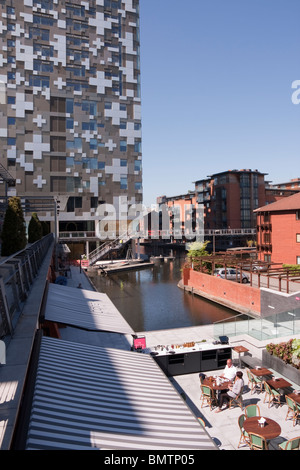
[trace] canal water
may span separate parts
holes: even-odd
[[[177,286],[181,278],[181,271],[185,258],[176,258],[172,261],[160,262],[152,267],[111,274],[105,276],[94,273],[88,273],[96,289],[100,292],[106,293],[135,332],[147,331],[203,325],[208,324],[231,317],[237,313],[195,295],[184,291]]]

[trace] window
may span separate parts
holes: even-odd
[[[65,192],[66,190],[66,179],[65,177],[51,176],[50,181],[50,188],[51,192],[59,193],[61,192]]]
[[[134,165],[134,171],[140,172],[142,167],[142,163],[141,160],[135,160]]]
[[[73,129],[74,125],[74,119],[72,118],[67,118],[66,121],[66,128],[69,129]]]
[[[14,117],[8,117],[7,120],[7,124],[10,125],[15,125],[16,121],[16,118]]]
[[[296,259],[296,264],[299,265],[300,265],[300,256],[297,256]]]
[[[137,191],[142,189],[142,183],[140,182],[135,182],[135,190]]]
[[[90,144],[90,149],[92,150],[96,150],[97,148],[97,139],[90,139],[89,146]]]
[[[15,101],[15,97],[11,96],[8,96],[7,99],[7,103],[10,104],[15,104],[16,100]]]
[[[66,168],[66,159],[63,157],[55,156],[51,156],[50,165],[50,170],[53,171],[61,172],[65,172]]]
[[[41,8],[48,10],[52,10],[53,8],[53,1],[51,0],[33,0],[33,4],[36,5],[38,5],[37,4],[41,6]]]
[[[127,150],[127,141],[125,140],[121,140],[120,143],[120,151],[126,152]]]
[[[81,149],[82,147],[82,139],[80,138],[74,138],[74,140],[72,141],[67,141],[67,149]]]
[[[98,158],[83,158],[82,161],[82,168],[87,169],[97,169],[98,164],[97,159]]]
[[[49,77],[36,75],[31,75],[29,79],[29,84],[30,86],[43,87],[49,88],[50,84],[50,80]]]
[[[120,188],[123,189],[127,189],[127,176],[121,176],[120,179]]]
[[[87,112],[90,116],[91,115],[95,116],[97,113],[97,102],[95,101],[85,101],[84,99],[81,106],[83,111]],[[111,108],[106,108],[109,109]]]
[[[74,212],[74,210],[78,208],[78,209],[82,208],[82,197],[70,197],[68,198],[67,207],[67,212]]]
[[[53,72],[53,64],[50,62],[45,62],[41,60],[34,60],[33,68],[35,71],[44,72]]]
[[[7,144],[11,146],[15,146],[16,144],[16,138],[8,137],[7,140]]]
[[[90,206],[91,208],[95,208],[95,210],[98,206],[98,197],[91,197],[90,200]]]
[[[134,152],[140,153],[141,151],[141,143],[140,141],[136,141],[134,144]]]
[[[63,117],[51,116],[50,119],[50,131],[61,132],[65,132],[66,128],[66,119]]]
[[[66,112],[70,114],[73,114],[74,110],[74,100],[72,99],[67,99],[66,102]]]
[[[296,213],[296,220],[300,220],[300,210],[297,210]]]
[[[65,137],[51,136],[50,139],[50,146],[51,152],[66,152],[66,141]]]
[[[97,124],[95,120],[92,120],[88,122],[82,122],[82,130],[86,130],[95,131],[97,130]]]
[[[40,27],[30,27],[29,30],[29,38],[32,39],[38,39],[49,42],[50,34],[49,35],[49,30],[38,28]]]
[[[54,22],[54,20],[52,17],[48,16],[43,16],[35,15],[34,13],[33,18],[33,23],[36,24],[40,24],[49,26],[53,26]]]
[[[66,159],[66,167],[70,168],[74,167],[74,157],[67,156]]]
[[[296,236],[296,242],[299,243],[300,243],[300,233],[297,233]]]
[[[6,10],[8,15],[14,15],[15,13],[15,8],[13,7],[7,6]]]
[[[123,167],[127,167],[127,160],[125,159],[121,159],[120,162],[120,166]]]
[[[52,112],[56,112],[65,113],[66,111],[66,102],[65,98],[53,97],[51,97],[50,102],[50,111]]]

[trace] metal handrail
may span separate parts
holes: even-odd
[[[54,239],[52,233],[29,245],[25,248],[9,256],[0,262],[0,337],[8,335],[12,335],[17,315],[21,313],[24,304],[35,278]]]

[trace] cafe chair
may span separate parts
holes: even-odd
[[[244,422],[246,418],[245,414],[241,414],[238,419],[238,423],[240,430],[241,434],[240,435],[240,439],[237,448],[238,448],[242,445],[240,444],[245,444],[249,446],[250,448],[250,442],[249,435],[245,430],[243,426]]]
[[[294,427],[297,421],[300,417],[300,405],[299,405],[291,398],[286,395],[285,396],[286,402],[288,406],[288,409],[287,414],[285,420],[287,420],[290,414],[292,416],[293,424]]]
[[[280,405],[280,394],[277,390],[273,389],[265,382],[264,381],[265,395],[263,404],[264,403],[266,402],[266,399],[268,399],[268,408],[270,408],[270,405],[273,403]]]
[[[243,411],[243,399],[242,395],[243,393],[243,389],[242,389],[239,394],[234,398],[235,397],[230,398],[229,403],[229,407],[230,409],[233,404],[237,404]]]
[[[267,442],[265,438],[255,433],[249,433],[250,445],[251,449],[254,450],[269,450]]]
[[[214,404],[217,405],[217,401],[216,397],[215,392],[212,388],[207,385],[202,385],[201,383],[201,390],[202,394],[201,399],[201,409],[203,406],[205,401],[209,406],[210,408],[211,411]]]
[[[201,418],[199,417],[197,418],[200,424],[204,427],[206,426],[205,421]]]
[[[300,450],[300,437],[296,437],[289,440],[287,440],[279,444],[278,445],[280,450]]]
[[[244,411],[246,418],[254,417],[257,416],[261,416],[260,411],[260,409],[258,405],[254,404],[249,404],[251,405],[246,406],[244,410]]]
[[[251,390],[251,394],[257,390],[258,389],[262,392],[263,383],[262,379],[253,375],[249,369],[246,369],[248,380],[248,385]]]

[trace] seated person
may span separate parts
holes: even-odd
[[[224,409],[228,408],[228,403],[230,399],[235,398],[238,396],[243,389],[244,385],[243,377],[243,373],[239,370],[236,374],[236,378],[233,384],[229,385],[229,389],[230,390],[225,393],[220,395],[219,404],[219,408],[215,411],[218,412],[222,411],[222,407],[225,401],[226,403],[227,401],[227,405]]]
[[[225,368],[224,373],[219,376],[222,377],[227,378],[231,383],[235,379],[237,371],[236,367],[233,364],[231,359],[227,359],[227,364]]]

